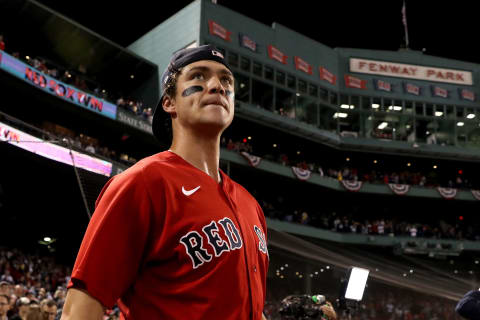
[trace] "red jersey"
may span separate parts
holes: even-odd
[[[261,320],[266,290],[266,277],[269,259],[266,241],[266,224],[262,210],[257,202],[245,189],[221,172],[222,182],[218,183],[208,175],[190,164],[174,153],[167,151],[145,158],[124,172],[110,179],[101,192],[78,254],[69,286],[83,289],[109,309],[117,302],[122,312],[122,319],[228,319],[235,320],[248,319]]]

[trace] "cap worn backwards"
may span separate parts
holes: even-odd
[[[161,79],[161,91],[160,100],[154,113],[152,123],[152,130],[155,137],[159,140],[164,134],[163,129],[164,125],[163,121],[165,117],[165,113],[161,105],[171,76],[182,68],[192,63],[203,60],[209,60],[218,62],[222,64],[230,70],[231,70],[226,62],[223,54],[218,49],[211,45],[204,45],[199,47],[182,49],[174,53],[169,64],[163,73]]]

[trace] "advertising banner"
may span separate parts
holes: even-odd
[[[24,63],[17,59],[5,53],[2,53],[2,58],[0,61],[0,68],[36,87],[48,93],[86,109],[112,119],[116,119],[117,106],[93,95],[86,93],[75,87],[64,83],[50,76],[45,74],[29,65]]]
[[[112,166],[110,162],[103,160],[72,150],[72,154],[70,154],[70,149],[40,139],[0,122],[0,140],[28,151],[52,160],[58,161],[70,165],[75,164],[76,167],[107,176],[111,176]]]

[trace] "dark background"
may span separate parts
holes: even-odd
[[[270,26],[273,22],[277,22],[332,48],[339,47],[396,51],[406,43],[401,11],[403,0],[375,1],[256,1],[249,0],[239,1],[217,0],[218,4],[231,9]],[[420,51],[424,50],[426,54],[471,62],[480,63],[480,50],[475,38],[478,14],[473,1],[440,2],[434,1],[418,1],[406,0],[406,9],[410,49]],[[37,0],[43,4],[111,40],[125,47],[192,2],[187,0],[163,1],[138,0],[134,2],[128,1],[111,1],[75,0],[69,1],[47,0]]]

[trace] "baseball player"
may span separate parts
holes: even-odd
[[[164,135],[164,114],[171,118],[173,137],[170,149],[143,159],[124,172],[110,179],[98,197],[95,211],[86,232],[73,269],[61,320],[90,319],[103,319],[104,309],[111,308],[117,303],[121,311],[121,319],[220,319],[225,320],[262,319],[266,288],[266,277],[269,260],[266,239],[266,224],[262,210],[256,200],[241,186],[230,179],[219,167],[220,134],[231,124],[234,114],[234,77],[222,54],[211,45],[181,50],[174,54],[162,77],[161,102],[154,115],[152,129],[157,138]]]

